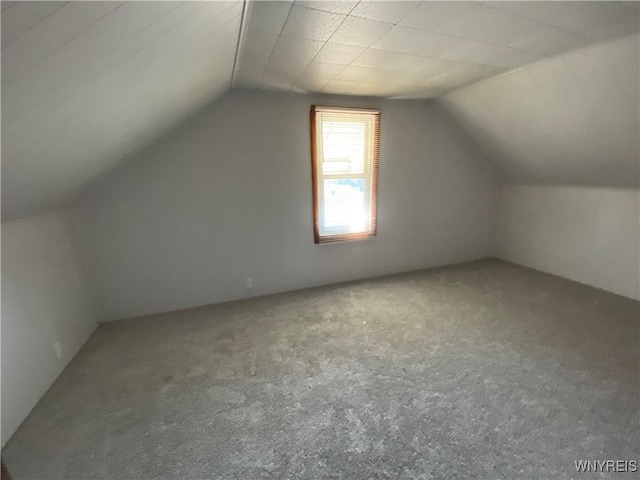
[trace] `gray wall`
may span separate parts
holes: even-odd
[[[464,129],[494,163],[510,186],[505,186],[502,200],[500,224],[497,232],[498,253],[502,258],[634,298],[639,298],[638,259],[640,222],[637,189],[640,179],[640,38],[637,34],[611,42],[574,51],[447,94],[437,101],[438,106]]]
[[[27,219],[2,224],[2,333],[1,340],[2,426],[1,433],[3,446],[96,327],[90,308],[81,266],[71,241],[70,222],[71,217],[69,211],[57,211]],[[62,357],[58,359],[53,346],[58,341],[62,349]]]
[[[499,241],[499,256],[507,260],[545,271],[633,298],[640,299],[640,194],[638,190],[628,189],[558,186],[506,186],[504,190],[498,235]]]
[[[80,200],[78,217],[93,298],[100,320],[112,320],[335,282],[477,259],[494,254],[494,238],[501,188],[491,167],[466,138],[443,122],[435,108],[427,102],[355,99],[234,90],[109,176]],[[378,237],[369,240],[320,245],[313,244],[309,125],[309,106],[314,103],[382,108]],[[245,278],[253,277],[254,289],[245,288]]]
[[[640,39],[637,34],[606,44],[596,45],[562,55],[450,93],[438,101],[478,143],[511,182],[519,184],[540,184],[638,187],[640,180]]]

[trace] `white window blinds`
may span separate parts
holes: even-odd
[[[311,129],[314,205],[314,230],[316,243],[370,237],[376,234],[377,180],[377,173],[379,142],[379,110],[365,110],[312,106],[311,111]]]

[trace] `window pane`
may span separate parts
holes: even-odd
[[[376,234],[377,177],[377,170],[379,146],[379,127],[380,111],[371,109],[342,108],[311,106],[312,143],[314,222],[314,239],[316,243],[321,243],[372,237]]]
[[[323,147],[323,157],[322,162],[323,173],[363,173],[365,164],[365,124],[361,122],[333,121],[322,121]]]
[[[354,233],[366,231],[369,227],[368,222],[369,215],[366,210],[365,193],[365,178],[350,179],[325,179],[323,183],[323,197],[324,203],[322,228],[327,233]]]

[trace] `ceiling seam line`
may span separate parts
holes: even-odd
[[[153,38],[149,40],[134,51],[133,51],[125,58],[121,59],[113,65],[114,68],[118,67],[128,60],[126,59],[132,58],[138,55],[142,51],[151,45],[155,41],[163,37],[177,27],[178,25],[187,20],[205,6],[199,6],[197,9],[190,13],[185,17],[179,20],[178,22],[162,32],[158,36]],[[117,48],[106,54],[101,57],[96,61],[101,61],[102,59],[107,57],[117,50]],[[140,34],[144,29],[132,36],[131,38],[134,38]],[[43,111],[46,113],[50,113],[52,111],[49,109]],[[200,2],[202,3],[207,4],[207,2]],[[183,4],[188,2],[182,2]],[[123,4],[126,2],[122,2]]]
[[[316,53],[312,58],[307,66],[303,72],[311,65],[317,57],[322,49],[330,42],[332,37],[334,36],[338,29],[340,29],[352,13],[361,2],[359,0],[349,11],[349,12],[344,15],[345,17],[335,31],[330,35],[328,39],[324,41],[322,46]],[[331,79],[319,90],[324,93],[324,89],[349,65],[348,63],[342,70],[331,77]],[[297,78],[296,81],[302,76],[302,72]]]
[[[606,41],[582,46],[570,49],[561,53],[555,54],[551,56],[541,58],[537,60],[506,70],[495,75],[483,78],[473,82],[465,86],[455,86],[433,98],[437,98],[444,95],[464,88],[471,87],[505,76],[527,69],[539,64],[550,61],[584,50],[610,44],[615,43],[632,36],[639,35],[637,31],[636,33],[628,34]]]
[[[240,54],[240,50],[242,45],[242,41],[244,36],[244,30],[246,23],[246,17],[248,14],[248,10],[247,6],[248,0],[243,0],[243,4],[237,43],[236,49],[230,82],[229,89],[232,89],[233,87],[236,75],[236,71],[238,67],[238,61]]]
[[[115,11],[125,5],[126,1],[121,1],[118,5],[90,23],[84,28],[76,33],[52,50],[43,56],[38,58],[27,65],[22,67],[18,72],[18,74],[22,73],[25,70],[36,66],[54,54],[78,37],[89,30],[93,26],[109,16]],[[66,5],[72,2],[67,2],[56,11],[60,10],[65,5]],[[10,81],[15,81],[15,79],[10,79]]]
[[[587,35],[581,33],[577,33],[556,25],[554,25],[519,12],[516,12],[489,4],[485,2],[481,2],[481,4],[489,8],[496,10],[505,14],[514,16],[519,17],[538,24],[543,25],[562,32],[569,35],[578,36],[587,39],[594,39],[594,37],[590,37]]]
[[[69,3],[69,1],[65,1],[51,12],[39,20],[29,28],[10,40],[4,45],[2,47],[3,50],[13,43],[13,42],[17,40],[23,36],[28,32],[57,12]],[[15,6],[15,2],[14,4],[10,6]]]
[[[278,34],[277,35],[276,43],[275,43],[270,55],[268,57],[267,62],[263,68],[261,73],[260,78],[257,89],[260,89],[260,85],[262,84],[262,80],[268,67],[272,57],[280,41],[283,34],[282,33],[289,18],[293,9],[293,1],[289,6],[286,17]],[[290,87],[289,90],[282,90],[286,92],[290,91]]]

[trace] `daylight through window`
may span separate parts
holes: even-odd
[[[379,127],[380,111],[312,106],[311,111],[311,130],[314,206],[314,231],[316,243],[364,238],[376,235],[377,177],[379,142]]]

